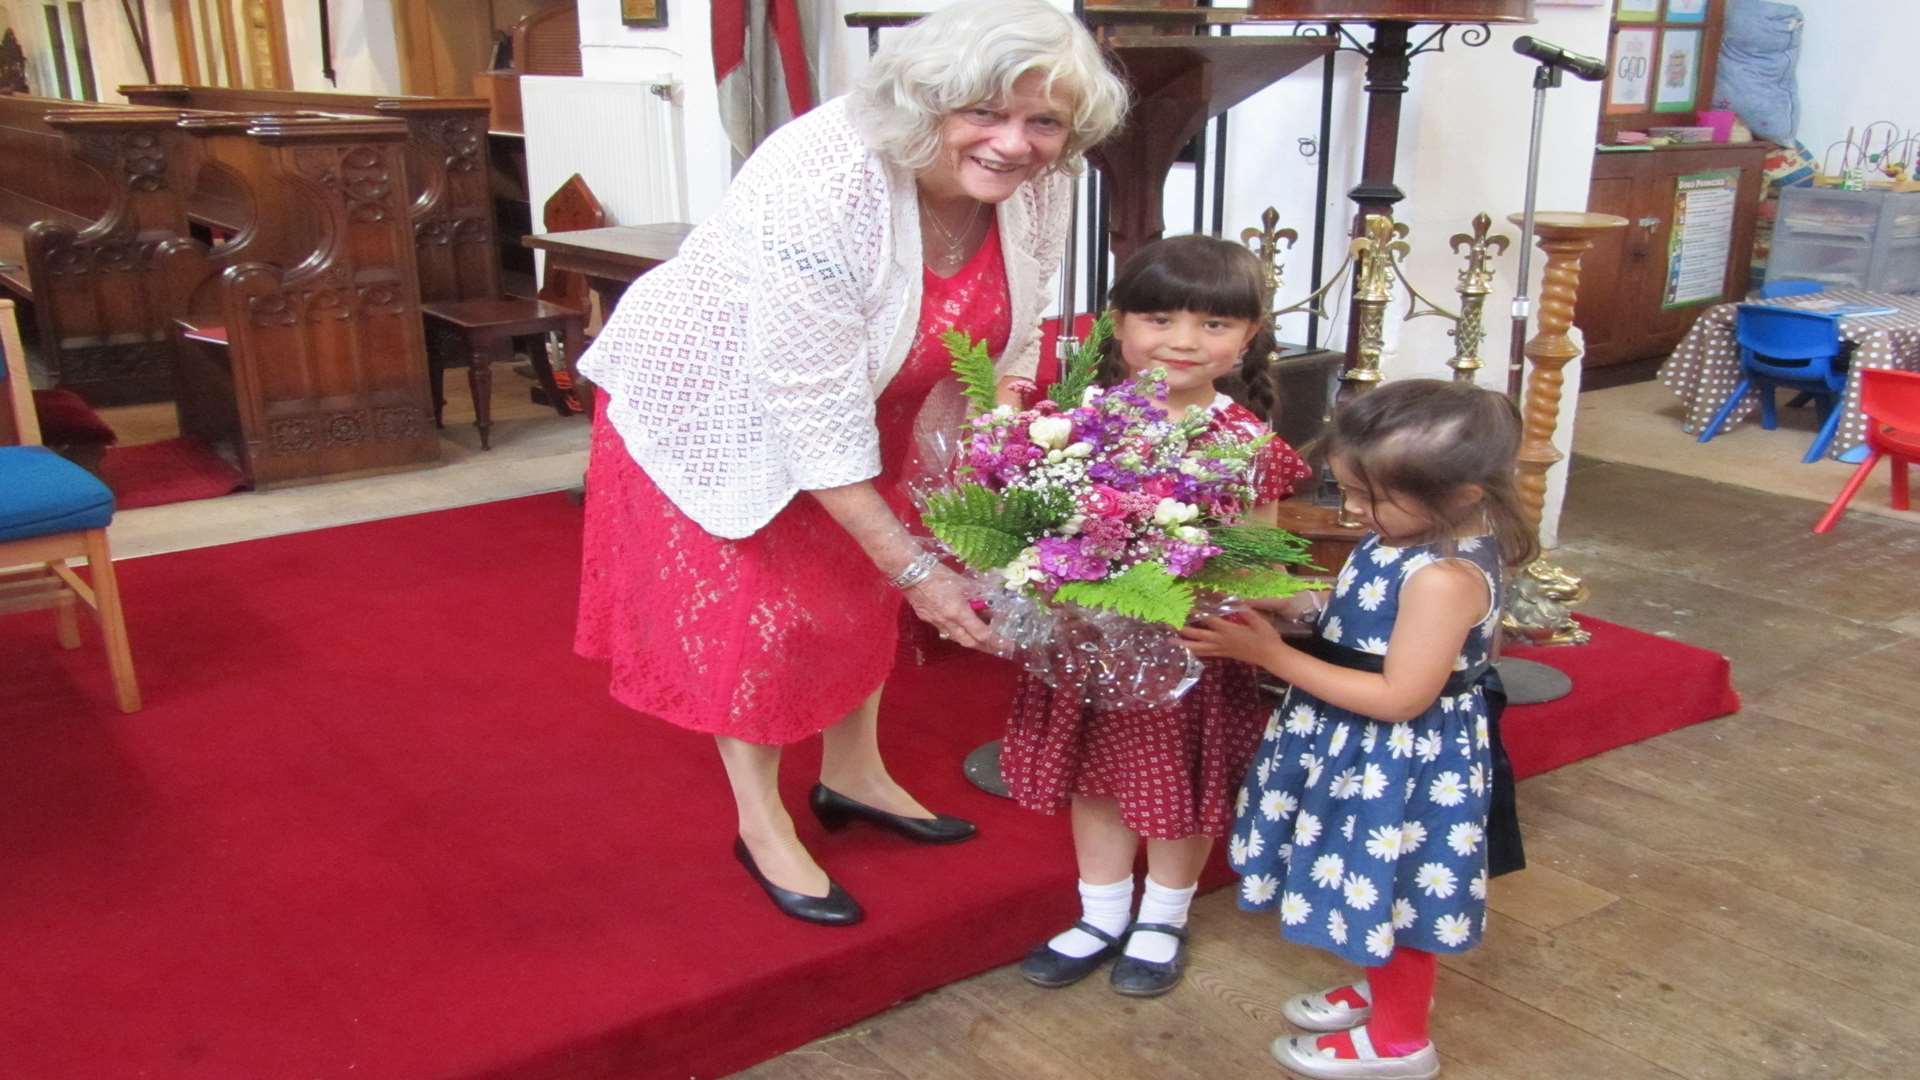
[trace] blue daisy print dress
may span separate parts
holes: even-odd
[[[1241,880],[1240,904],[1246,910],[1277,910],[1284,938],[1329,950],[1360,966],[1382,965],[1397,944],[1441,954],[1473,948],[1484,929],[1487,882],[1486,829],[1493,778],[1487,703],[1479,684],[1465,693],[1442,696],[1416,719],[1386,724],[1330,705],[1297,687],[1290,690],[1272,717],[1239,795],[1228,855]],[[1440,557],[1432,544],[1398,549],[1369,534],[1342,568],[1316,633],[1329,642],[1384,656],[1405,581]],[[1463,671],[1485,662],[1498,620],[1499,551],[1492,537],[1455,541],[1456,558],[1471,562],[1486,575],[1496,602],[1486,620],[1471,629],[1454,669]]]

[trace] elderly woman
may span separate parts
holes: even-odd
[[[824,750],[810,808],[830,830],[856,818],[924,843],[954,843],[974,835],[971,823],[930,812],[890,776],[877,749],[877,705],[896,652],[901,600],[942,635],[974,648],[994,644],[993,632],[970,608],[962,581],[915,541],[901,521],[913,512],[901,482],[916,413],[950,365],[939,335],[952,327],[988,342],[1004,381],[1034,373],[1048,281],[1063,253],[1075,169],[1123,117],[1127,94],[1082,26],[1041,0],[965,0],[894,35],[854,94],[827,103],[776,132],[741,169],[717,214],[689,235],[679,254],[630,288],[580,367],[606,394],[594,427],[577,651],[613,662],[611,694],[627,707],[715,737],[739,815],[734,854],[782,912],[813,923],[851,925],[864,914],[803,847],[776,788],[781,747],[820,733]]]

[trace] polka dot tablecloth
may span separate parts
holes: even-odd
[[[1894,308],[1893,314],[1843,317],[1838,328],[1842,340],[1854,344],[1841,421],[1829,455],[1836,457],[1865,441],[1865,423],[1859,400],[1859,370],[1870,367],[1920,371],[1920,296],[1881,293],[1850,289],[1832,289],[1814,296],[1771,301],[1782,306],[1803,306],[1817,311],[1816,304],[1842,303]],[[1686,407],[1685,432],[1700,432],[1731,393],[1739,377],[1739,362],[1734,330],[1737,303],[1721,303],[1704,310],[1659,373],[1662,382],[1676,393]],[[1751,392],[1734,410],[1721,433],[1737,425],[1755,412],[1760,398]]]

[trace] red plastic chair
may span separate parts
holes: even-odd
[[[1830,531],[1848,504],[1883,455],[1891,459],[1891,507],[1899,511],[1910,508],[1909,464],[1920,460],[1920,372],[1870,368],[1860,371],[1862,410],[1867,419],[1867,444],[1869,454],[1813,529],[1816,534]]]

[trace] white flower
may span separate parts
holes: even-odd
[[[1238,792],[1235,799],[1235,805],[1234,814],[1236,818],[1244,816],[1249,800],[1249,791],[1243,786]]]
[[[1482,748],[1489,748],[1490,742],[1489,722],[1486,715],[1476,717],[1475,734],[1477,745]]]
[[[1204,544],[1210,539],[1210,535],[1205,529],[1189,525],[1180,526],[1173,530],[1174,536],[1181,541],[1189,544],[1200,545]]]
[[[1484,837],[1484,829],[1478,824],[1467,822],[1455,823],[1450,829],[1448,836],[1448,844],[1456,854],[1463,856],[1471,855],[1477,850]]]
[[[1284,820],[1298,808],[1298,800],[1288,792],[1280,791],[1268,791],[1261,798],[1260,807],[1261,813],[1267,820],[1276,822]]]
[[[1411,730],[1406,724],[1393,724],[1387,738],[1387,746],[1393,759],[1412,757],[1415,741]]]
[[[1401,897],[1394,900],[1391,908],[1393,925],[1396,930],[1409,928],[1414,925],[1417,920],[1417,911],[1408,898]]]
[[[1324,760],[1310,753],[1301,754],[1298,764],[1306,771],[1305,786],[1308,790],[1318,785],[1324,769]]]
[[[1338,888],[1344,874],[1344,861],[1340,855],[1331,853],[1319,856],[1314,862],[1310,871],[1310,876],[1314,882],[1324,888]]]
[[[1311,903],[1300,893],[1289,891],[1282,895],[1279,909],[1281,921],[1286,925],[1294,926],[1301,925],[1311,915],[1313,908]]]
[[[1311,847],[1321,834],[1322,824],[1319,818],[1314,814],[1302,812],[1296,820],[1292,841],[1296,848]]]
[[[1357,815],[1349,814],[1342,823],[1342,830],[1343,838],[1349,842],[1353,839],[1354,831],[1357,820]]]
[[[1370,554],[1372,561],[1377,565],[1383,567],[1390,565],[1400,557],[1401,549],[1383,544],[1379,544]]]
[[[1419,570],[1435,562],[1434,556],[1423,552],[1408,559],[1402,566],[1400,572],[1403,580]]]
[[[1459,773],[1449,770],[1443,772],[1430,783],[1429,798],[1435,804],[1444,807],[1453,807],[1459,805],[1465,800],[1466,796]]]
[[[1330,757],[1339,755],[1344,748],[1350,735],[1350,729],[1347,723],[1341,722],[1336,727],[1329,741],[1328,748],[1328,753]]]
[[[1358,567],[1350,561],[1341,571],[1336,581],[1334,592],[1336,597],[1344,598],[1357,579]]]
[[[1267,783],[1273,767],[1273,761],[1271,757],[1261,758],[1256,767],[1256,773],[1259,783],[1263,786]]]
[[[1410,802],[1416,790],[1417,782],[1413,776],[1409,775],[1406,779],[1402,799],[1403,805]]]
[[[1388,582],[1385,577],[1377,576],[1359,588],[1357,602],[1362,609],[1369,612],[1377,610],[1385,598]]]
[[[1378,901],[1379,893],[1369,877],[1350,872],[1345,878],[1343,884],[1343,892],[1347,905],[1357,910],[1368,910]]]
[[[1229,838],[1229,860],[1234,867],[1239,868],[1246,866],[1248,858],[1248,846],[1245,840],[1236,833]]]
[[[1469,938],[1472,932],[1471,921],[1467,916],[1460,914],[1446,914],[1435,921],[1435,934],[1439,941],[1448,946],[1458,946]]]
[[[1193,520],[1199,516],[1200,510],[1198,506],[1182,502],[1169,497],[1163,497],[1157,504],[1152,515],[1153,523],[1164,527],[1182,525]]]
[[[1470,537],[1457,540],[1456,545],[1456,550],[1461,553],[1471,553],[1477,551],[1481,546],[1481,539],[1477,537]]]
[[[1289,843],[1283,843],[1278,850],[1277,857],[1283,864],[1291,864],[1293,856],[1293,845]]]
[[[1402,828],[1401,854],[1405,855],[1413,853],[1424,843],[1427,838],[1428,832],[1425,826],[1417,821],[1410,820],[1403,823]]]
[[[1072,421],[1068,418],[1055,416],[1037,418],[1028,425],[1028,436],[1032,442],[1048,449],[1061,449],[1069,444],[1072,433]]]
[[[1415,873],[1414,884],[1429,896],[1444,899],[1452,896],[1456,889],[1457,877],[1453,871],[1442,863],[1436,861],[1423,864]]]
[[[1487,898],[1488,880],[1486,871],[1482,869],[1469,883],[1469,893],[1475,899],[1483,901]]]
[[[1436,729],[1420,735],[1416,741],[1416,753],[1422,762],[1430,763],[1438,759],[1443,749],[1444,741],[1441,735]]]
[[[1379,798],[1385,791],[1387,784],[1387,777],[1383,770],[1375,763],[1369,762],[1365,765],[1362,778],[1361,795],[1364,800],[1371,800]]]
[[[1468,787],[1475,796],[1481,795],[1485,790],[1486,786],[1485,769],[1483,764],[1475,761],[1469,769],[1468,778]]]
[[[1361,780],[1357,770],[1353,768],[1347,768],[1338,773],[1330,784],[1330,794],[1335,799],[1343,800],[1351,798],[1359,793],[1361,789]]]
[[[1353,646],[1360,651],[1375,655],[1385,655],[1388,650],[1388,644],[1386,640],[1377,636],[1371,636],[1362,639]]]
[[[1250,904],[1263,905],[1271,901],[1278,889],[1279,881],[1274,876],[1265,874],[1254,874],[1244,878],[1242,882],[1242,892],[1244,901]]]
[[[1312,707],[1303,703],[1294,706],[1288,713],[1285,726],[1289,733],[1298,736],[1311,736],[1315,731],[1319,721]]]
[[[1385,958],[1392,954],[1394,943],[1394,929],[1391,923],[1383,922],[1375,926],[1366,936],[1366,950],[1372,955]]]
[[[1080,459],[1089,457],[1093,451],[1092,445],[1083,441],[1077,441],[1064,448],[1063,454],[1068,458]]]
[[[1326,617],[1321,627],[1321,637],[1330,642],[1338,643],[1343,633],[1343,624],[1341,619],[1337,614]]]
[[[1328,932],[1331,939],[1337,944],[1343,944],[1347,941],[1348,933],[1347,922],[1342,912],[1337,909],[1330,910],[1328,922]]]
[[[1400,854],[1404,835],[1400,827],[1389,825],[1372,828],[1365,846],[1369,854],[1384,861],[1394,861]]]
[[[1374,750],[1377,743],[1379,726],[1377,723],[1370,722],[1365,725],[1362,731],[1360,746],[1364,753],[1371,754]]]
[[[1454,700],[1451,696],[1442,696],[1437,700],[1444,714],[1450,714],[1455,711],[1456,704]]]
[[[1263,741],[1275,739],[1280,729],[1280,713],[1277,708],[1269,714],[1263,733]]]
[[[1265,839],[1256,826],[1250,827],[1246,840],[1246,855],[1249,860],[1256,859],[1264,852]]]

